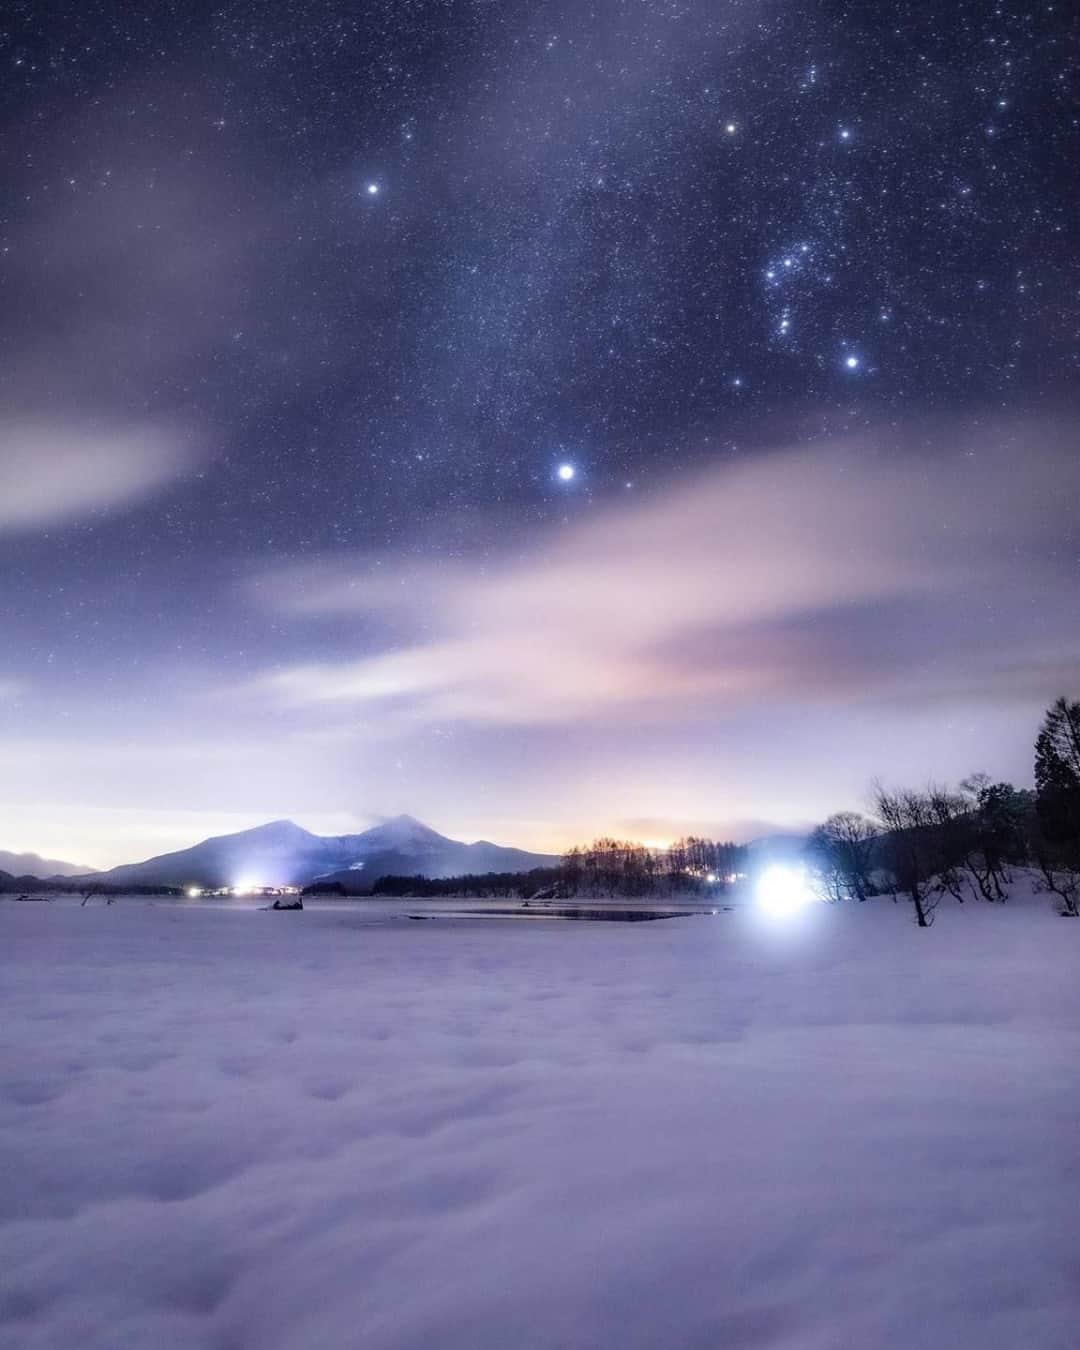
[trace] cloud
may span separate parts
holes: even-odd
[[[159,427],[118,427],[93,431],[61,424],[32,423],[0,426],[0,531],[13,531],[67,520],[84,514],[111,510],[145,496],[190,470],[197,459],[184,439]]]
[[[133,503],[188,472],[202,456],[221,418],[198,376],[210,361],[228,349],[241,321],[266,222],[257,207],[240,198],[223,165],[203,93],[159,82],[151,94],[137,81],[96,102],[76,121],[28,121],[12,132],[27,145],[26,166],[15,171],[13,212],[7,230],[8,314],[18,316],[18,338],[0,378],[0,531],[23,530]],[[187,152],[162,158],[161,146],[182,137]],[[38,164],[48,163],[57,182],[43,189]]]
[[[388,558],[327,562],[265,574],[256,582],[263,601],[296,615],[355,615],[412,624],[416,639],[348,661],[302,663],[265,673],[257,689],[282,706],[367,705],[407,721],[519,725],[616,722],[623,717],[677,723],[711,710],[796,698],[909,697],[965,685],[1024,691],[1080,657],[1080,645],[1049,618],[1077,599],[1075,568],[1046,543],[1067,533],[1070,505],[1080,488],[1080,461],[1065,430],[1042,423],[959,434],[955,428],[883,435],[811,449],[794,449],[727,464],[635,505],[612,507],[501,559],[415,565]]]

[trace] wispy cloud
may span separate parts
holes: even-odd
[[[797,697],[907,696],[972,683],[1009,691],[1076,659],[1080,646],[1045,618],[1079,595],[1075,565],[1040,543],[1059,536],[1080,486],[1080,460],[1063,432],[1045,424],[958,436],[956,430],[874,438],[730,463],[647,501],[607,509],[520,554],[470,563],[411,565],[388,559],[334,561],[263,575],[257,584],[263,599],[294,614],[383,615],[413,626],[417,640],[348,661],[299,663],[261,676],[258,690],[285,705],[375,705],[404,719],[523,725],[636,718],[680,722],[706,709]],[[1005,652],[1004,633],[1024,637],[1025,653]]]
[[[9,311],[19,316],[18,338],[0,375],[0,531],[24,530],[116,508],[145,497],[188,472],[202,458],[220,417],[194,376],[215,352],[227,350],[240,321],[265,222],[254,207],[241,208],[221,162],[209,115],[197,93],[174,101],[160,85],[151,99],[135,84],[89,105],[81,119],[49,134],[35,124],[24,129],[39,161],[50,163],[54,180],[40,187],[41,169],[22,173],[6,238],[6,294]],[[182,133],[188,153],[161,157],[162,137]],[[142,136],[133,136],[131,110],[142,108]]]
[[[0,531],[18,530],[61,521],[87,513],[106,511],[143,497],[190,470],[198,459],[185,439],[160,427],[105,427],[95,430],[42,422],[0,425]]]

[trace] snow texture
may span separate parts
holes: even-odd
[[[382,904],[307,910],[302,915],[123,902],[109,907],[0,903],[0,1348],[10,1350],[601,1350],[839,1350],[1075,1350],[1080,1320],[1077,1193],[1080,1182],[1080,928],[1037,899],[1001,907],[943,904],[933,930],[918,932],[905,905],[819,907],[796,923],[772,924],[750,911],[632,925],[476,920],[411,923]]]

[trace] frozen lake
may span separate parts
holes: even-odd
[[[1080,925],[1058,919],[1044,898],[999,907],[943,904],[933,931],[916,931],[906,907],[880,901],[771,923],[752,910],[628,925],[482,919],[411,923],[420,902],[330,902],[297,915],[188,903],[0,904],[0,1346],[5,1350],[343,1350],[664,1350],[775,1347],[781,1350],[1074,1350],[1080,1307],[1076,1260],[1080,1174]]]

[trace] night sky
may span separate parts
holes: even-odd
[[[15,3],[0,19],[0,843],[104,865],[281,815],[332,832],[406,809],[451,834],[550,849],[605,829],[663,841],[687,828],[744,835],[864,804],[869,782],[956,778],[976,768],[1027,782],[1038,709],[1058,693],[1080,694],[1080,451],[1074,426],[1080,361],[1077,45],[1068,5],[724,0],[370,0],[364,3]]]

